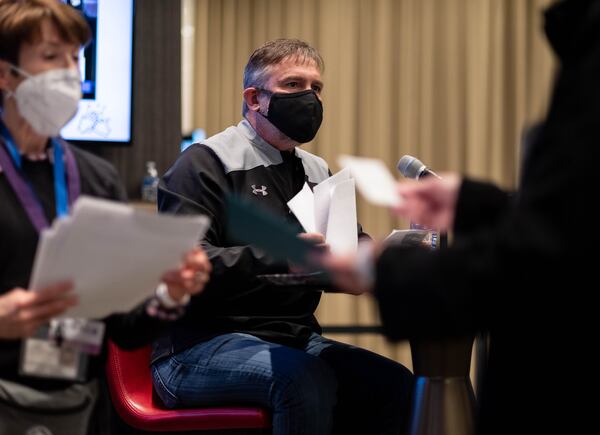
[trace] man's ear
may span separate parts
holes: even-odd
[[[258,93],[255,87],[250,87],[243,90],[243,95],[244,101],[249,110],[253,111],[258,112],[260,108],[260,105],[258,99]]]

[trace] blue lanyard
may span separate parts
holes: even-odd
[[[54,176],[54,185],[55,197],[56,215],[58,218],[62,218],[68,215],[69,211],[67,189],[66,174],[63,157],[63,150],[60,144],[53,139],[52,142],[53,146],[54,160],[53,170]]]
[[[56,216],[60,218],[68,215],[69,208],[68,195],[65,166],[63,158],[64,154],[63,147],[54,139],[52,139],[53,156],[54,158],[53,171],[55,198]],[[0,133],[5,143],[15,168],[20,174],[21,178],[26,181],[33,196],[41,208],[41,203],[33,188],[24,175],[22,169],[22,160],[19,152],[10,133],[2,121],[0,121]],[[19,198],[22,203],[24,198]],[[30,210],[26,210],[29,214]]]

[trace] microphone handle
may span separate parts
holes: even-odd
[[[422,178],[430,177],[434,177],[441,180],[441,177],[429,168],[427,166],[423,165],[416,178],[416,180],[420,180]],[[435,231],[437,233],[438,243],[436,248],[442,249],[446,249],[448,245],[448,236],[446,232],[439,232]],[[425,229],[433,231],[418,224],[411,222],[410,225],[411,229]]]

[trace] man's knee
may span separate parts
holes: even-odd
[[[337,387],[337,380],[334,372],[325,362],[313,357],[308,356],[304,360],[293,365],[293,369],[283,375],[278,376],[275,399],[280,405],[289,406],[301,406],[309,410],[319,410],[320,412],[333,409],[336,403]]]
[[[410,400],[414,386],[414,375],[405,367],[399,364],[391,364],[380,371],[371,384],[371,388],[378,388],[379,391],[377,395],[389,403],[394,403],[394,406],[398,406],[398,409],[405,408]]]

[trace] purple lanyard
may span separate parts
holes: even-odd
[[[32,187],[24,177],[20,170],[17,169],[13,160],[7,151],[7,140],[13,140],[0,135],[0,169],[4,171],[7,179],[18,199],[38,233],[50,226],[40,202]],[[73,154],[69,146],[60,138],[52,139],[52,146],[61,148],[64,155],[67,175],[68,191],[68,203],[70,208],[80,193],[80,178],[76,162]]]

